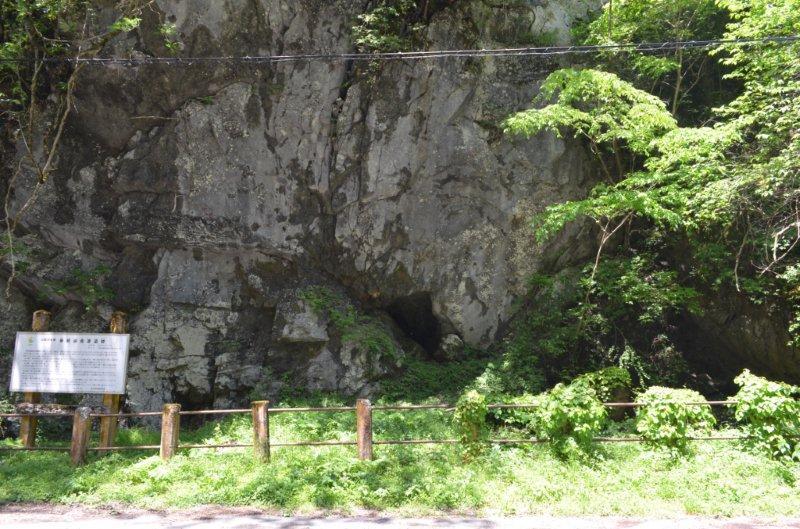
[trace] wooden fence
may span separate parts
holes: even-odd
[[[359,460],[369,460],[373,459],[373,446],[381,445],[456,444],[457,439],[411,439],[373,440],[372,416],[374,411],[454,410],[454,406],[449,404],[399,405],[372,405],[369,400],[359,399],[355,406],[286,408],[270,408],[268,401],[254,401],[249,409],[182,410],[180,404],[166,404],[160,412],[117,413],[97,412],[87,407],[80,407],[73,411],[10,413],[0,414],[0,418],[19,418],[23,420],[36,420],[42,417],[73,417],[73,427],[70,447],[39,447],[29,440],[18,447],[4,446],[0,450],[28,450],[69,451],[72,463],[77,466],[85,464],[88,451],[104,452],[126,450],[159,450],[162,459],[167,460],[183,449],[252,448],[254,457],[268,463],[272,447],[356,446]],[[356,418],[355,441],[325,441],[271,442],[269,416],[281,413],[316,413],[355,413]],[[253,442],[248,444],[180,444],[180,417],[191,415],[230,415],[251,414],[253,430]],[[99,418],[101,423],[114,422],[113,431],[121,418],[140,418],[161,416],[161,441],[159,445],[114,446],[113,440],[104,439],[99,446],[89,446],[90,436],[93,419]],[[548,441],[539,439],[488,439],[492,444],[540,444]],[[697,436],[688,438],[695,441],[740,440],[745,436],[718,435],[702,437]],[[596,442],[643,442],[640,437],[596,437]],[[516,404],[489,404],[488,409],[532,409],[536,405]],[[680,404],[694,406],[728,406],[737,403],[729,400],[685,403]],[[603,404],[609,408],[633,408],[648,405],[643,403],[617,402]]]
[[[261,461],[269,462],[271,449],[277,447],[356,446],[359,459],[368,460],[373,459],[373,446],[380,445],[453,444],[457,439],[413,439],[373,440],[372,411],[455,410],[452,404],[401,405],[371,405],[369,400],[359,399],[355,406],[288,408],[270,408],[268,401],[254,401],[250,408],[239,409],[183,411],[179,404],[165,404],[162,411],[130,413],[121,413],[121,395],[103,395],[103,406],[100,410],[84,407],[74,409],[55,409],[40,404],[42,395],[35,393],[24,393],[24,411],[13,413],[0,413],[0,418],[20,418],[20,446],[0,446],[0,451],[14,450],[43,451],[69,451],[74,465],[84,465],[89,451],[103,453],[122,450],[159,450],[162,460],[170,459],[180,449],[252,448],[255,457]],[[338,441],[271,442],[269,416],[280,413],[307,413],[311,412],[334,413],[356,413],[355,440]],[[188,415],[228,415],[249,413],[252,417],[253,431],[253,444],[180,444],[180,417]],[[161,416],[161,440],[159,445],[117,446],[114,443],[120,419],[150,417]],[[73,417],[71,447],[36,446],[35,440],[38,420],[45,417]],[[31,329],[35,332],[45,332],[50,328],[51,316],[47,310],[37,310],[33,315]],[[124,312],[114,311],[109,322],[109,333],[126,333],[127,318]],[[541,439],[489,439],[490,444],[508,444],[545,443]],[[640,437],[597,437],[596,442],[642,442]],[[521,404],[489,404],[488,409],[529,409],[536,406]],[[90,446],[91,430],[94,419],[99,419],[99,446]],[[710,437],[691,437],[692,440],[741,440],[743,436],[714,436]],[[639,403],[617,402],[603,404],[610,408],[631,408],[645,405]],[[733,405],[735,401],[692,402],[687,405],[703,405],[724,406]]]

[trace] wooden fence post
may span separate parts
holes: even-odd
[[[358,455],[360,460],[372,460],[373,456],[372,431],[372,410],[370,401],[366,399],[358,399],[356,404],[357,434],[357,439]]]
[[[35,440],[37,431],[38,421],[37,417],[22,417],[20,423],[20,439],[24,447],[32,449],[35,445]],[[33,314],[31,329],[34,332],[47,332],[51,321],[51,313],[45,310],[36,310]],[[41,400],[41,393],[35,392],[24,392],[23,402],[33,404],[38,404]]]
[[[101,417],[100,422],[100,447],[109,448],[113,446],[116,436],[118,425],[118,417]],[[125,334],[127,331],[127,314],[121,311],[114,311],[111,316],[109,328],[111,333],[120,334]],[[121,395],[109,394],[104,394],[102,402],[110,414],[119,414],[121,407]]]
[[[71,457],[71,461],[74,466],[80,466],[86,464],[86,459],[88,444],[90,436],[91,419],[90,417],[91,409],[87,407],[81,407],[76,410],[74,415],[72,433],[70,453]]]
[[[161,436],[160,455],[162,460],[168,460],[174,456],[177,450],[179,438],[180,426],[180,416],[181,404],[165,404],[163,408]]]
[[[252,403],[252,413],[254,440],[254,455],[256,459],[266,463],[270,461],[269,417],[268,413],[269,401],[256,401]]]

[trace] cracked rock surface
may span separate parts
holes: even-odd
[[[132,341],[128,393],[132,409],[153,409],[170,400],[191,407],[230,406],[246,402],[252,394],[269,395],[288,382],[312,389],[366,395],[379,391],[379,379],[396,371],[407,353],[457,357],[462,346],[488,347],[502,336],[531,272],[568,267],[592,252],[593,237],[578,225],[544,248],[534,246],[529,227],[530,216],[552,202],[584,196],[593,183],[587,155],[580,145],[544,134],[525,140],[503,136],[500,124],[505,116],[530,104],[542,79],[558,64],[537,59],[495,59],[389,62],[376,71],[342,61],[256,64],[231,63],[90,67],[81,75],[57,170],[42,196],[24,219],[25,234],[19,238],[35,257],[19,279],[19,288],[0,310],[12,315],[0,328],[4,347],[11,347],[14,331],[26,328],[28,315],[49,282],[62,280],[72,270],[106,265],[113,271],[105,281],[114,298],[88,315],[74,305],[83,301],[79,291],[49,297],[47,303],[58,311],[53,330],[101,330],[112,307],[130,312]],[[185,56],[256,55],[354,51],[349,30],[365,4],[359,1],[273,0],[158,0],[158,15],[176,24]],[[546,33],[566,43],[570,24],[600,2],[534,1],[504,6],[469,0],[435,13],[424,33],[430,49],[496,47],[513,44],[526,35]],[[109,52],[119,55],[164,55],[156,14],[148,13],[139,30],[112,41]],[[320,286],[334,297],[333,306],[314,305],[308,295]],[[392,355],[377,351],[374,340],[391,345]],[[25,200],[23,184],[14,200]]]

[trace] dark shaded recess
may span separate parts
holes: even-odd
[[[442,335],[441,324],[433,313],[430,293],[424,292],[401,297],[392,302],[385,310],[394,320],[403,332],[411,339],[418,343],[427,353],[434,354],[439,347]]]
[[[105,285],[112,290],[114,294],[113,304],[115,308],[132,312],[138,312],[149,304],[151,288],[157,277],[157,268],[153,260],[154,251],[129,245],[122,250],[120,260],[114,268]]]
[[[679,331],[673,339],[693,368],[706,373],[726,387],[728,391],[735,392],[737,388],[732,382],[733,378],[746,368],[760,376],[795,384],[800,383],[800,367],[796,361],[799,353],[797,348],[790,345],[791,336],[787,331],[789,316],[784,307],[773,305],[754,305],[743,296],[730,292],[704,293],[703,312],[698,314],[683,314],[678,324]]]

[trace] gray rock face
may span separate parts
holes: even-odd
[[[19,281],[27,293],[40,292],[45,282],[63,278],[69,270],[107,264],[114,269],[106,284],[115,293],[110,305],[131,312],[130,404],[137,409],[154,409],[169,399],[190,406],[225,406],[246,401],[252,391],[271,393],[285,381],[310,388],[365,395],[376,391],[376,381],[393,371],[413,341],[433,354],[441,346],[455,357],[459,342],[484,348],[499,338],[531,271],[568,265],[589,254],[593,241],[578,226],[547,247],[535,247],[529,232],[529,216],[555,201],[582,196],[593,182],[587,156],[579,146],[544,134],[525,141],[504,137],[499,124],[506,115],[529,105],[542,78],[557,65],[537,58],[389,62],[373,75],[341,60],[257,65],[237,63],[88,67],[78,83],[76,110],[68,127],[57,173],[25,220],[28,244],[44,252]],[[158,0],[161,16],[176,23],[185,56],[294,54],[315,51],[352,52],[350,29],[364,4],[356,1],[214,0]],[[474,0],[461,2],[436,14],[424,34],[431,48],[499,47],[541,35],[565,43],[571,22],[601,2],[542,1],[502,5]],[[371,322],[338,323],[306,302],[303,294],[312,285],[324,285],[347,302],[359,319],[374,314]],[[141,30],[113,41],[109,53],[165,55],[154,14],[147,14]],[[81,300],[80,292],[49,300],[57,305]],[[367,339],[347,328],[349,324],[371,329]],[[393,354],[381,353],[374,344],[396,344]],[[15,311],[20,302],[14,300],[1,310]]]

